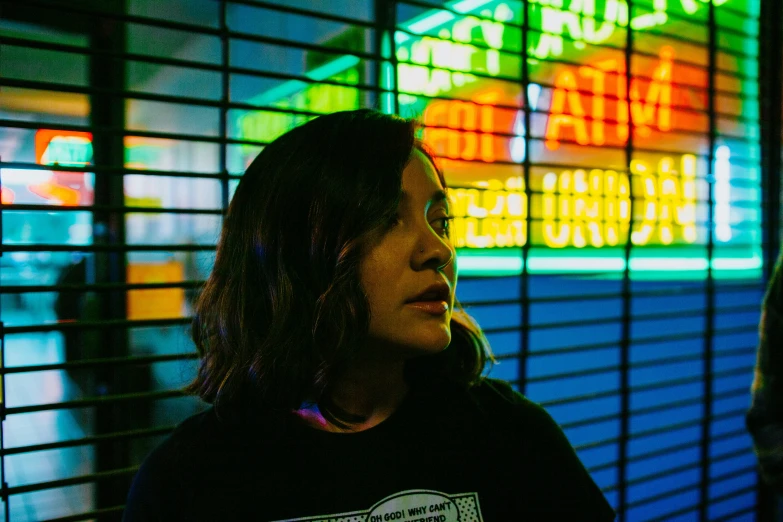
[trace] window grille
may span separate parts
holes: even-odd
[[[460,270],[458,296],[483,327],[500,362],[491,373],[546,407],[563,428],[621,520],[748,520],[757,510],[756,464],[744,426],[765,277],[777,253],[780,203],[780,6],[758,0],[448,0],[263,1],[259,0],[29,0],[3,2],[0,20],[0,186],[2,190],[2,253],[0,257],[1,479],[6,521],[119,519],[132,476],[145,455],[181,420],[206,406],[178,391],[194,374],[197,359],[188,332],[193,299],[210,270],[223,213],[248,162],[273,138],[319,114],[368,106],[422,120],[422,137],[435,151],[450,183]]]

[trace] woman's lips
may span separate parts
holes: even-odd
[[[439,316],[445,314],[449,308],[447,301],[437,300],[435,301],[415,301],[407,303],[408,306],[434,316]]]

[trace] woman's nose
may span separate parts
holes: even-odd
[[[420,243],[418,250],[418,259],[423,268],[427,268],[432,267],[441,270],[447,266],[453,261],[454,255],[454,250],[451,245],[439,238]]]

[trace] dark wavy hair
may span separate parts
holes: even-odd
[[[366,109],[322,115],[277,138],[258,155],[242,177],[224,220],[214,267],[196,302],[192,334],[201,359],[197,377],[184,390],[216,405],[252,398],[276,410],[296,409],[306,400],[318,402],[363,345],[369,330],[370,308],[357,271],[367,239],[392,219],[401,198],[402,173],[416,146],[432,160],[432,156],[417,138],[415,121]],[[465,388],[479,382],[486,364],[493,361],[487,340],[474,320],[457,304],[451,320],[452,342],[442,353],[408,360],[404,373],[409,381],[439,377]],[[445,188],[444,175],[436,169]]]

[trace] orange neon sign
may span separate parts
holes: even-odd
[[[39,129],[35,135],[35,154],[37,163],[55,167],[59,165],[68,166],[87,166],[92,160],[92,133],[86,132],[57,130],[51,129]],[[56,204],[67,206],[75,206],[81,203],[91,204],[91,192],[86,185],[83,173],[54,171],[49,180],[28,187],[29,191]]]
[[[475,101],[445,100],[432,101],[424,112],[423,117],[425,126],[423,139],[437,154],[450,159],[471,161],[478,159],[485,162],[495,162],[496,157],[493,133],[496,131],[495,115],[496,109],[491,105],[499,100],[500,92],[488,91],[475,96]]]
[[[591,103],[590,132],[588,132],[587,113],[582,103],[577,76],[570,68],[559,73],[555,80],[546,129],[546,148],[557,150],[564,129],[571,129],[577,143],[584,145],[603,145],[606,140],[605,128],[606,114],[607,72],[613,74],[615,78],[617,137],[622,142],[627,142],[629,133],[628,110],[629,98],[626,85],[627,78],[624,61],[615,59],[598,62],[590,66],[579,67],[577,71],[580,78],[590,80]],[[642,96],[638,79],[631,79],[630,100],[630,110],[632,122],[637,132],[642,136],[649,136],[653,125],[661,131],[669,131],[672,127],[672,74],[674,50],[666,45],[659,53],[660,61],[654,70],[646,95]]]
[[[48,165],[86,165],[92,160],[92,133],[87,132],[46,129],[39,129],[35,135],[35,151],[36,163]]]

